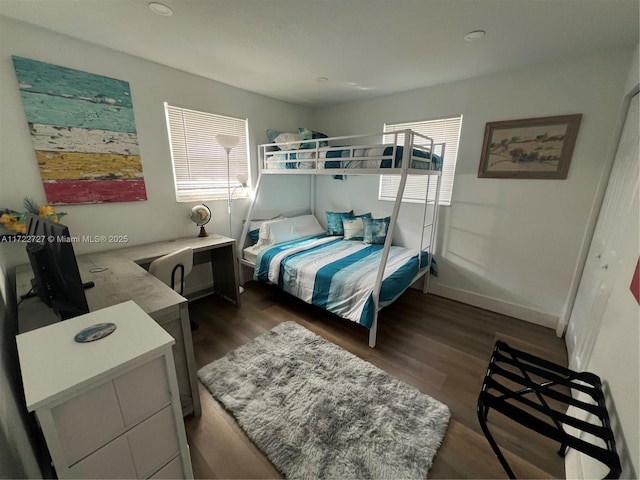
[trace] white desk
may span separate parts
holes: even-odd
[[[16,337],[27,408],[35,413],[43,432],[58,476],[64,478],[193,478],[171,346],[176,341],[132,301],[124,303],[21,334]],[[89,343],[79,343],[74,340],[74,335],[86,327],[105,322],[115,323],[118,328],[106,337]]]
[[[156,258],[188,246],[194,248],[194,263],[211,262],[213,269],[213,288],[210,293],[219,294],[239,306],[240,302],[235,239],[212,235],[207,237],[192,237],[82,255],[76,257],[83,282],[93,281],[96,286],[84,292],[91,312],[127,301],[131,299],[176,339],[173,351],[184,414],[200,415],[200,403],[198,393],[195,363],[188,310],[187,300],[141,267]],[[52,310],[42,303],[39,298],[28,298],[18,306],[18,332],[26,332],[58,321]],[[16,288],[18,297],[28,292],[31,287],[30,281],[33,275],[30,265],[26,264],[16,267]],[[107,267],[104,271],[90,273],[98,267]]]

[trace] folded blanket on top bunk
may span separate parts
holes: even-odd
[[[359,241],[345,240],[341,237],[320,235],[271,246],[259,252],[256,259],[254,279],[277,285],[287,292],[309,303],[330,311],[335,314],[370,328],[374,317],[374,306],[372,295],[384,245],[376,244],[366,244]],[[386,306],[408,288],[419,271],[419,264],[423,270],[428,262],[427,252],[422,252],[419,263],[418,251],[392,245],[389,253],[380,293],[380,306]]]
[[[365,148],[329,147],[320,147],[318,151],[317,168],[333,169],[340,168],[364,169],[369,168],[393,168],[398,168],[402,166],[403,146],[396,147],[395,155],[393,154],[394,146]],[[267,152],[265,163],[266,168],[275,169],[301,169],[316,168],[316,154],[315,150],[311,152],[298,150],[294,152]],[[427,170],[442,170],[442,158],[438,155],[419,149],[414,148],[411,168]]]

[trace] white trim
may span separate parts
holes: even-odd
[[[438,283],[432,279],[429,289],[430,293],[491,311],[506,315],[538,325],[553,329],[555,329],[561,318],[557,316],[534,310],[528,307],[471,292],[469,291]]]

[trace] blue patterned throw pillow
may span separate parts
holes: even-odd
[[[354,218],[353,210],[347,212],[326,212],[327,224],[327,235],[337,235],[341,236],[344,235],[344,231],[343,220],[345,219]]]
[[[387,217],[376,219],[364,217],[362,220],[364,227],[364,237],[363,239],[364,243],[373,244],[384,244],[390,221],[390,217]]]
[[[313,140],[325,138],[329,138],[326,134],[301,127],[299,130],[301,140]],[[318,142],[312,141],[310,142],[302,142],[300,145],[300,149],[315,149],[317,142],[319,147],[324,147],[328,146],[328,141],[320,141]]]

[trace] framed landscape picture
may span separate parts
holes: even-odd
[[[479,178],[545,179],[566,179],[582,115],[571,115],[493,122],[486,124],[482,153],[478,174]]]

